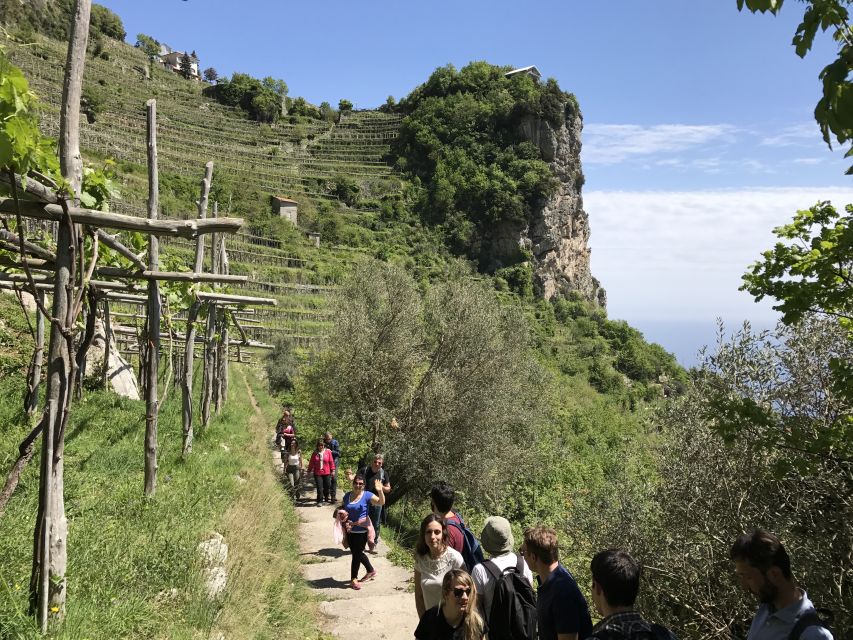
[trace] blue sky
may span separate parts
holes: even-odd
[[[285,79],[292,94],[316,103],[347,98],[360,108],[378,106],[389,94],[399,98],[425,80],[434,68],[449,63],[459,67],[474,59],[520,66],[534,64],[578,97],[585,120],[582,159],[586,179],[585,202],[592,230],[593,272],[608,290],[610,317],[624,318],[689,363],[698,346],[712,339],[715,316],[734,324],[748,318],[763,326],[774,321],[769,305],[757,305],[737,290],[741,273],[774,240],[770,230],[819,199],[831,199],[838,207],[853,201],[853,189],[842,153],[827,150],[811,115],[820,92],[818,72],[834,55],[832,39],[819,35],[815,48],[803,61],[796,56],[790,43],[804,6],[789,0],[778,17],[737,12],[735,0],[489,1],[409,3],[373,2],[286,3],[276,0],[217,2],[166,0],[100,0],[122,17],[131,42],[140,31],[179,49],[197,50],[203,67],[214,66],[222,75],[237,71]]]

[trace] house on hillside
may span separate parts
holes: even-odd
[[[523,74],[530,76],[537,83],[541,81],[542,74],[537,68],[536,66],[525,66],[527,67],[517,68],[505,73],[505,77],[509,78],[516,75]]]
[[[289,220],[295,227],[298,223],[298,217],[297,215],[298,203],[291,199],[281,196],[271,196],[273,213],[277,214],[282,218]]]
[[[191,79],[197,80],[200,78],[199,71],[199,60],[197,56],[185,52],[173,51],[167,46],[162,46],[167,52],[161,53],[160,60],[166,69],[170,70],[178,74],[182,74],[182,68],[184,64],[189,64],[190,74]]]

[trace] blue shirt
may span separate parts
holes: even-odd
[[[374,497],[374,493],[364,490],[358,501],[354,502],[350,502],[351,492],[347,492],[344,497],[344,509],[347,511],[350,522],[354,523],[368,517],[368,509],[370,504],[370,500]],[[351,532],[364,532],[368,530],[363,526],[353,526]]]
[[[326,444],[328,449],[329,448],[332,453],[333,459],[337,467],[340,456],[340,447],[339,443],[336,439],[332,438],[330,442]]]
[[[578,634],[578,639],[583,640],[591,635],[592,625],[588,604],[570,572],[559,564],[545,582],[540,584],[537,593],[538,640],[557,640],[558,634]]]
[[[798,618],[807,611],[814,608],[806,593],[801,590],[802,598],[786,608],[777,610],[771,610],[772,604],[761,604],[752,622],[748,635],[746,640],[787,640]],[[833,640],[832,634],[825,628],[818,626],[810,626],[803,630],[799,640]]]

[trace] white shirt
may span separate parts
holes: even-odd
[[[442,584],[445,574],[454,569],[464,568],[464,561],[461,554],[450,546],[438,559],[433,559],[429,553],[422,555],[415,553],[415,569],[419,572],[424,602],[425,610],[441,604],[442,598]]]
[[[475,566],[471,574],[477,590],[480,613],[487,621],[490,613],[496,580],[482,563]],[[511,551],[501,555],[490,558],[498,567],[499,573],[508,568],[517,566],[518,556]],[[533,575],[526,562],[522,558],[523,575],[533,586]]]

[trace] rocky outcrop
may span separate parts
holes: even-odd
[[[116,345],[114,335],[111,335],[109,359],[107,374],[108,380],[114,392],[121,396],[134,400],[140,400],[138,384],[132,367],[120,354]],[[103,322],[100,318],[96,320],[94,337],[86,358],[86,377],[93,377],[101,375],[105,353],[105,331]]]
[[[532,253],[534,286],[537,295],[549,300],[555,297],[564,297],[576,291],[584,298],[603,307],[606,306],[606,292],[592,275],[590,268],[590,250],[588,244],[590,233],[588,216],[584,210],[581,192],[583,181],[580,159],[582,121],[580,115],[567,109],[565,124],[557,129],[544,120],[530,116],[521,123],[521,133],[525,139],[538,146],[545,161],[549,163],[559,183],[556,192],[533,211],[528,227],[511,241],[528,248]]]

